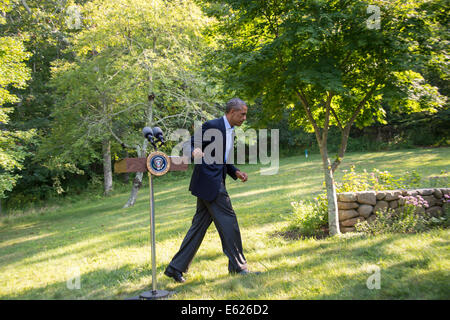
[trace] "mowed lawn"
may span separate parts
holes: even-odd
[[[321,192],[323,179],[320,155],[311,155],[308,160],[301,156],[280,159],[280,167],[277,176],[260,175],[260,165],[246,165],[240,167],[250,175],[247,183],[227,179],[227,187],[240,224],[245,254],[251,270],[261,271],[261,275],[233,276],[228,274],[227,263],[216,228],[212,224],[186,276],[187,282],[179,285],[163,275],[164,269],[178,249],[195,213],[196,200],[188,191],[189,175],[155,178],[157,261],[158,288],[177,291],[170,299],[450,299],[450,231],[439,229],[419,234],[384,235],[375,237],[353,234],[319,240],[310,239],[288,240],[272,235],[286,225],[291,209],[290,201],[312,198]],[[0,218],[0,299],[124,299],[151,289],[151,274],[148,188],[142,188],[134,208],[122,209],[129,192],[116,192],[107,198],[64,204],[59,208],[14,218]],[[450,148],[439,148],[370,153],[348,153],[336,176],[342,176],[342,171],[355,164],[357,172],[374,168],[399,173],[414,169],[424,177],[433,176],[450,169]],[[377,267],[380,272],[380,289],[367,289],[367,281]],[[75,281],[68,281],[79,272],[79,290]]]

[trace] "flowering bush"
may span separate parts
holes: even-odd
[[[355,230],[358,232],[362,232],[374,235],[386,233],[413,233],[425,231],[431,226],[430,220],[423,215],[416,212],[415,209],[409,209],[398,211],[390,209],[385,209],[377,212],[377,217],[373,222],[369,223],[366,221],[360,222],[355,225]]]
[[[416,196],[399,196],[399,203],[403,205],[396,210],[390,209],[379,210],[376,214],[376,219],[370,223],[367,221],[360,222],[355,225],[355,231],[367,233],[372,235],[386,233],[413,233],[425,231],[433,227],[439,226],[448,227],[448,221],[449,212],[447,211],[443,217],[433,217],[425,213],[425,209],[429,207],[429,204],[419,195]],[[445,195],[445,201],[450,201],[450,196]]]
[[[399,195],[399,204],[405,206],[403,207],[408,208],[410,207],[415,209],[420,208],[427,208],[429,207],[428,202],[424,200],[422,196],[419,195],[415,196],[403,196]]]
[[[450,204],[450,195],[446,194],[444,196],[444,200],[446,204]]]
[[[450,220],[446,218],[450,215],[448,212],[444,217],[439,218],[424,216],[423,214],[428,207],[428,203],[420,196],[415,197],[409,196],[404,197],[400,196],[399,203],[403,208],[399,211],[387,210],[378,214],[376,222],[369,224],[365,221],[358,224],[357,230],[369,233],[396,232],[415,232],[426,229],[429,226],[446,224]],[[342,182],[336,182],[336,193],[377,190],[413,189],[436,180],[423,180],[415,170],[407,171],[402,175],[397,176],[387,171],[382,171],[378,169],[373,169],[371,173],[364,169],[362,173],[355,172],[355,166],[351,166],[350,170],[342,170],[344,174],[342,178]],[[314,235],[321,232],[328,227],[328,207],[326,191],[318,196],[312,201],[308,201],[290,202],[293,208],[293,212],[289,219],[290,223],[288,230],[296,230],[305,235]],[[450,211],[450,196],[445,195],[445,200],[448,204],[447,211]],[[449,185],[444,183],[443,187]]]

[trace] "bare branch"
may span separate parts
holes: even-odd
[[[119,142],[123,149],[124,148],[132,148],[132,147],[126,144],[113,132],[112,128],[109,128],[109,130],[112,136]]]
[[[145,105],[144,103],[140,102],[138,103],[137,103],[133,105],[132,105],[125,109],[112,114],[111,115],[110,117],[113,118],[111,117],[117,116],[117,115],[127,111],[140,105]]]

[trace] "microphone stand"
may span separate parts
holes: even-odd
[[[154,200],[153,179],[153,175],[148,171],[149,182],[150,220],[151,249],[152,271],[152,290],[144,292],[140,294],[139,299],[146,300],[154,300],[166,298],[174,293],[166,290],[157,290],[156,267],[156,252],[155,229],[155,214],[154,210],[155,206]],[[152,138],[151,142],[156,152],[158,148]],[[160,147],[164,144],[161,142]]]

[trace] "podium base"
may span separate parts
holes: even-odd
[[[157,290],[152,290],[141,293],[139,296],[137,296],[130,298],[124,299],[127,300],[156,300],[163,299],[167,298],[175,293],[175,291]]]
[[[152,290],[144,292],[138,297],[143,300],[154,300],[163,299],[169,297],[172,293],[168,291],[164,290]]]
[[[146,291],[140,294],[139,297],[142,300],[155,300],[167,298],[174,293],[166,290],[149,290],[151,291]]]

